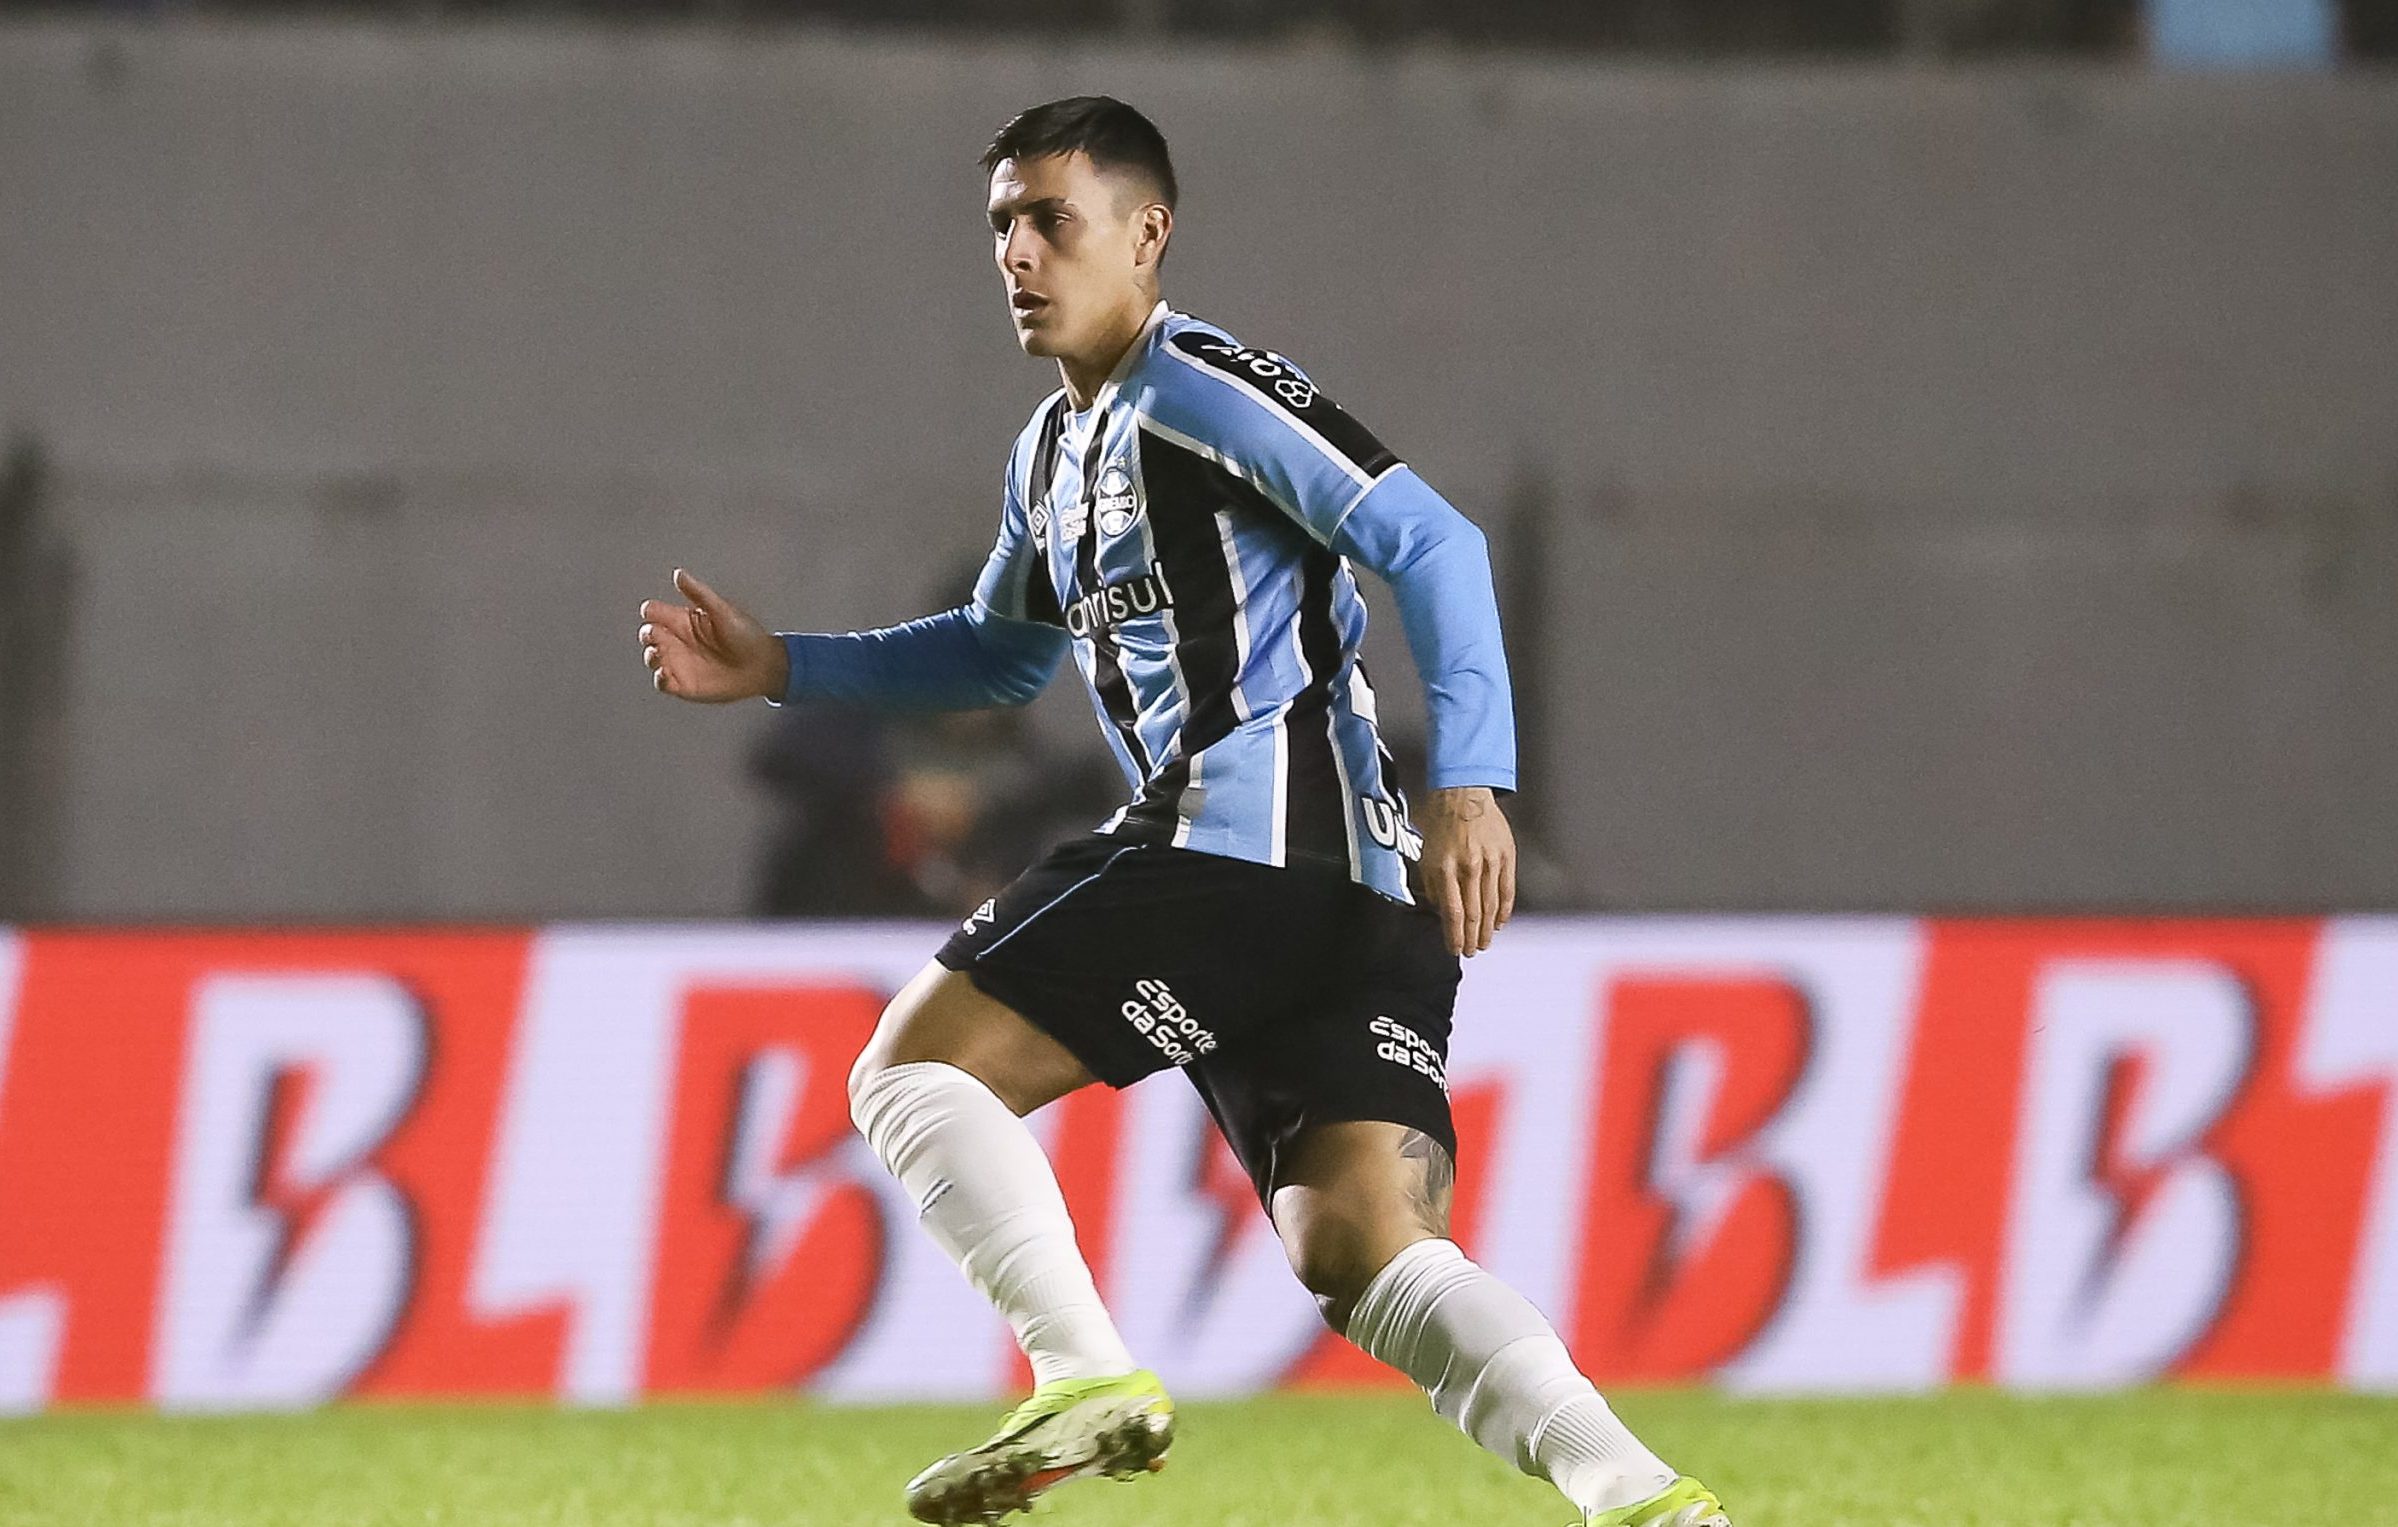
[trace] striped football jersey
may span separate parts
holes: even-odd
[[[1488,563],[1480,533],[1292,363],[1161,304],[1110,379],[1079,412],[1061,389],[1038,408],[1010,454],[999,538],[977,585],[975,614],[988,623],[1048,626],[1068,642],[1133,797],[1100,831],[1273,865],[1327,865],[1390,897],[1409,900],[1407,864],[1421,849],[1377,723],[1375,692],[1358,655],[1368,625],[1353,560],[1390,580],[1432,701],[1432,785],[1515,785],[1514,737]]]

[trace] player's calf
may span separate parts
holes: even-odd
[[[1446,1237],[1453,1180],[1450,1151],[1421,1131],[1391,1124],[1324,1125],[1302,1137],[1272,1207],[1294,1267],[1335,1327],[1371,1355],[1401,1370],[1426,1390],[1437,1412],[1501,1458],[1553,1483],[1602,1527],[1724,1527],[1720,1509],[1699,1487],[1689,1486],[1629,1432],[1574,1364],[1564,1344],[1534,1306],[1469,1259]]]
[[[1488,1451],[1549,1482],[1600,1522],[1698,1527],[1669,1517],[1621,1516],[1617,1512],[1663,1498],[1678,1476],[1625,1427],[1574,1364],[1564,1344],[1535,1307],[1443,1239],[1411,1244],[1377,1275],[1357,1303],[1345,1334],[1370,1355],[1406,1373],[1428,1393],[1436,1410]]]

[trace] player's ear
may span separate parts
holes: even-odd
[[[1160,202],[1150,202],[1139,210],[1136,223],[1136,262],[1147,269],[1161,265],[1173,225],[1173,210]]]

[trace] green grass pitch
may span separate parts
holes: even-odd
[[[939,1407],[864,1410],[761,1403],[656,1405],[614,1413],[461,1406],[350,1407],[297,1416],[200,1418],[85,1413],[0,1421],[0,1525],[38,1527],[891,1527],[902,1482],[935,1454],[980,1437],[996,1411]],[[2097,1398],[2018,1398],[1977,1391],[1906,1400],[1741,1400],[1700,1392],[1628,1392],[1617,1408],[1665,1454],[1723,1491],[1740,1527],[2293,1527],[2398,1527],[2398,1398],[2267,1392],[2146,1392]],[[1029,1520],[1061,1527],[1450,1527],[1463,1523],[1562,1527],[1570,1515],[1546,1487],[1516,1478],[1404,1397],[1287,1397],[1185,1407],[1172,1467],[1154,1479],[1069,1485]]]

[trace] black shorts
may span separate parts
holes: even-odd
[[[1284,1157],[1304,1127],[1336,1121],[1385,1121],[1421,1130],[1454,1154],[1456,1142],[1444,1077],[1460,966],[1431,910],[1390,900],[1329,869],[1272,867],[1212,854],[1092,835],[1067,843],[1018,878],[947,941],[936,958],[1060,1042],[1097,1078],[1119,1089],[1171,1065],[1188,1074],[1264,1201],[1278,1184]]]

